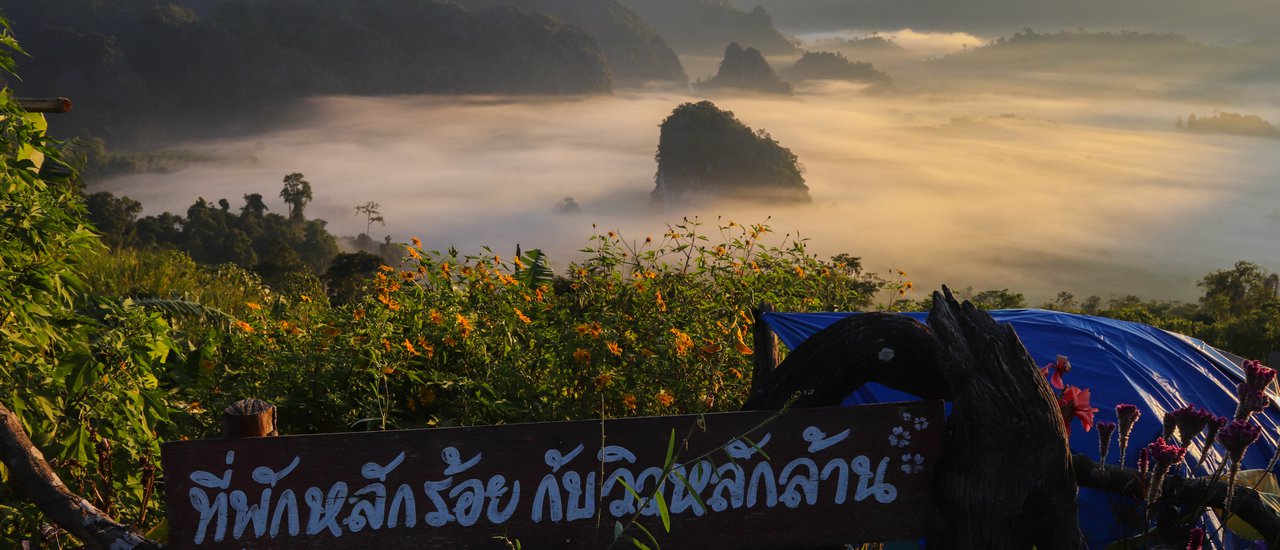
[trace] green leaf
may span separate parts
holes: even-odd
[[[709,509],[699,493],[686,477],[685,475],[678,471],[673,471],[673,474],[676,475],[683,485],[688,493],[693,496],[704,512]],[[695,466],[695,472],[698,471]]]
[[[671,521],[668,507],[661,490],[662,484],[659,484],[654,494],[657,504],[665,532],[671,533]]]
[[[668,447],[664,464],[664,469],[669,468],[672,464],[674,453],[676,437],[675,430],[673,427],[670,434]]]
[[[660,548],[660,545],[652,533],[642,524],[636,521],[633,525],[634,525],[644,533],[653,545],[655,549]],[[648,547],[639,542],[638,540],[632,539],[633,541],[638,547],[647,549]]]

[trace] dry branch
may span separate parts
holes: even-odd
[[[33,445],[15,414],[0,403],[0,459],[9,471],[12,483],[36,505],[47,518],[94,550],[160,550],[161,545],[148,539],[136,529],[116,522],[83,498],[72,493],[44,459],[42,453]]]

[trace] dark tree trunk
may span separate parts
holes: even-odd
[[[987,313],[967,303],[959,305],[945,286],[942,293],[935,292],[928,322],[942,346],[942,370],[951,391],[953,406],[943,455],[935,478],[941,519],[930,544],[931,548],[1025,549],[1034,546],[1041,550],[1082,548],[1084,539],[1078,527],[1077,490],[1065,428],[1053,392],[1010,325],[998,325]]]

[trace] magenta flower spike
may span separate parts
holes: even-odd
[[[1105,464],[1113,436],[1117,428],[1117,424],[1112,422],[1100,422],[1095,425],[1098,432],[1099,439],[1100,463]]]
[[[1189,448],[1193,438],[1201,433],[1209,421],[1214,417],[1213,413],[1189,405],[1171,412],[1178,434],[1178,442],[1183,447]]]
[[[1202,528],[1195,527],[1190,530],[1187,545],[1187,550],[1202,550],[1202,546],[1205,532]]]
[[[1169,441],[1173,440],[1177,425],[1176,424],[1176,420],[1173,412],[1166,412],[1162,418],[1162,425],[1163,427],[1162,438]]]
[[[1276,370],[1263,366],[1258,360],[1246,360],[1243,366],[1246,377],[1246,384],[1256,390],[1265,390],[1276,377]]]
[[[1230,516],[1236,477],[1247,449],[1261,436],[1261,427],[1245,419],[1238,419],[1232,421],[1220,429],[1217,435],[1218,441],[1226,451],[1228,456],[1228,487],[1224,505],[1224,525]]]
[[[1239,402],[1234,419],[1240,420],[1249,418],[1253,414],[1264,410],[1269,402],[1264,390],[1255,388],[1247,382],[1237,385],[1237,395]]]
[[[1129,438],[1136,421],[1141,417],[1141,412],[1134,404],[1118,404],[1115,408],[1118,422],[1118,434],[1120,450],[1120,465],[1123,467],[1125,463],[1125,457]]]
[[[1159,499],[1162,489],[1162,484],[1169,470],[1173,465],[1181,462],[1185,458],[1186,449],[1166,442],[1163,438],[1158,438],[1146,447],[1150,463],[1151,483],[1148,495],[1148,505],[1153,504]]]

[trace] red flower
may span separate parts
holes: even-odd
[[[1082,390],[1073,386],[1066,386],[1058,400],[1058,402],[1068,435],[1070,434],[1070,424],[1073,417],[1078,418],[1086,431],[1090,431],[1093,425],[1094,414],[1098,409],[1090,407],[1090,389]]]
[[[1053,371],[1049,381],[1053,387],[1060,390],[1064,388],[1063,375],[1071,370],[1070,362],[1066,356],[1057,355],[1055,362],[1047,364],[1041,368],[1042,372],[1047,376]]]

